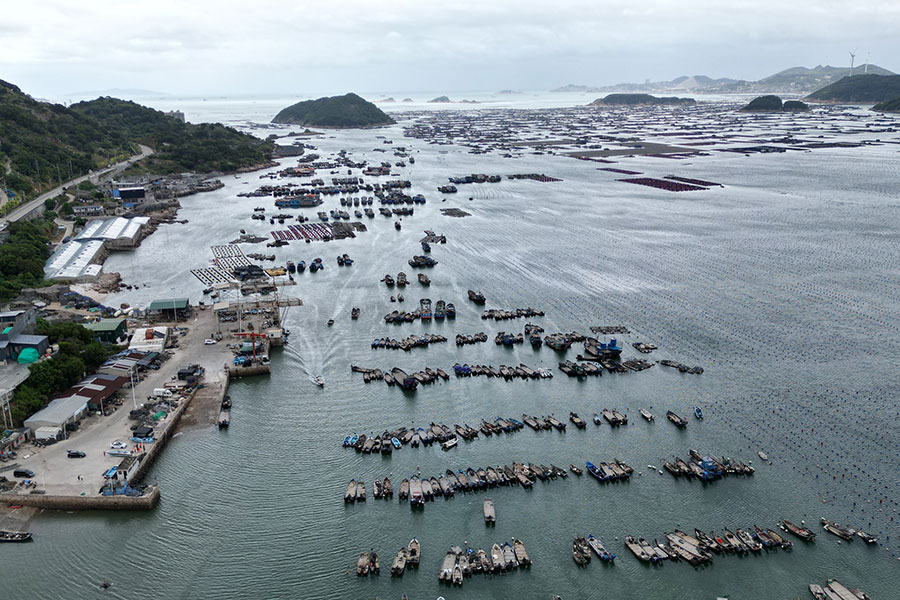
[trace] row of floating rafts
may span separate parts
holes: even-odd
[[[721,535],[711,530],[708,534],[696,528],[693,535],[677,529],[665,534],[663,544],[655,539],[652,544],[643,538],[636,539],[630,535],[625,538],[625,545],[637,558],[645,562],[657,563],[667,560],[683,560],[693,565],[697,565],[710,562],[715,554],[735,553],[740,554],[759,553],[764,549],[777,549],[790,550],[793,543],[771,528],[762,528],[755,525],[751,528],[736,528],[734,532],[725,527]]]
[[[460,334],[456,334],[456,345],[458,346],[469,345],[486,342],[488,338],[487,334],[484,332],[479,332],[470,335]]]
[[[364,197],[360,198],[341,198],[340,201],[341,206],[348,206],[346,207],[355,206],[357,207],[362,206],[371,206],[374,201],[374,197]]]
[[[411,335],[402,340],[398,340],[391,338],[376,338],[371,344],[371,348],[400,349],[406,351],[416,347],[424,347],[433,343],[439,343],[448,341],[446,337],[440,335],[428,334],[422,335]]]
[[[523,567],[529,567],[532,563],[521,540],[513,538],[512,543],[493,544],[488,552],[483,549],[474,550],[466,545],[465,550],[455,545],[446,553],[441,565],[438,577],[439,581],[458,586],[463,585],[464,578],[479,573],[488,574],[513,570]]]
[[[483,311],[481,318],[485,320],[504,320],[527,317],[543,316],[545,312],[528,307],[526,308],[519,308],[512,310],[494,309],[490,309]]]
[[[689,367],[681,363],[667,359],[663,359],[658,361],[659,364],[670,367],[678,369],[680,372],[692,374],[701,374],[705,371],[701,366]]]
[[[466,424],[455,424],[452,429],[446,425],[432,423],[427,428],[419,427],[414,429],[401,427],[391,432],[386,431],[380,436],[371,436],[371,438],[380,437],[383,443],[386,438],[398,449],[405,444],[415,448],[420,445],[429,446],[435,442],[442,444],[459,438],[470,440],[477,438],[480,431],[486,437],[495,434],[512,433],[521,429],[525,426],[517,419],[497,417],[492,423],[482,420],[478,430]],[[364,434],[360,436],[353,434],[345,437],[342,446],[351,447],[360,452],[371,453],[374,447],[374,438],[371,444],[366,444],[371,439]]]
[[[495,369],[492,365],[473,365],[456,363],[453,367],[455,374],[459,377],[484,376],[491,378],[502,378],[506,380],[510,380],[515,378],[524,379],[536,379],[541,378],[548,379],[553,377],[552,370],[544,368],[532,369],[525,364],[521,364],[517,367],[502,365]]]
[[[609,462],[601,462],[596,465],[590,462],[586,462],[585,468],[589,474],[600,482],[605,483],[627,479],[634,473],[634,468],[617,459]]]
[[[712,481],[727,475],[754,475],[755,469],[752,465],[728,458],[715,459],[710,456],[703,456],[695,450],[690,450],[690,459],[686,461],[679,457],[675,457],[673,461],[664,462],[663,466],[672,475],[678,477],[682,476],[689,478],[695,477],[703,481]]]
[[[399,502],[408,501],[412,507],[420,507],[438,497],[452,497],[457,493],[476,492],[499,486],[520,485],[526,489],[532,487],[535,481],[539,480],[547,482],[559,478],[566,478],[568,474],[567,470],[551,465],[522,464],[514,462],[512,469],[507,465],[475,469],[471,467],[454,471],[450,469],[436,477],[429,477],[418,474],[403,479],[397,488]],[[353,503],[366,502],[367,490],[365,482],[353,478],[348,484],[344,494],[345,503]],[[394,488],[389,478],[382,479],[377,479],[373,485],[373,494],[376,499],[392,500]],[[496,516],[491,509],[494,501],[485,502],[485,520],[490,523]],[[583,472],[570,464],[571,471],[579,475]]]
[[[494,341],[496,345],[510,346],[524,343],[524,337],[522,333],[516,334],[508,333],[501,331],[495,336]]]

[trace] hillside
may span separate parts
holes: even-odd
[[[900,96],[900,75],[879,75],[867,74],[843,78],[807,96],[806,100],[826,102],[875,103],[888,101]]]
[[[900,113],[900,96],[891,100],[882,102],[874,106],[871,110],[878,112],[883,112]]]
[[[229,171],[264,162],[271,153],[271,145],[254,137],[217,124],[192,125],[183,123],[160,112],[134,103],[108,98],[79,103],[69,107],[35,100],[13,85],[0,80],[0,181],[19,198],[29,198],[55,185],[136,153],[138,142],[153,147],[157,152],[144,167],[157,173],[193,171]]]
[[[26,95],[15,85],[0,80],[0,180],[5,180],[5,187],[21,195],[30,196],[42,189],[48,189],[61,180],[86,173],[113,159],[132,154],[135,150],[122,132],[117,132],[88,116],[60,105],[39,102]]]
[[[91,117],[118,132],[126,132],[130,139],[143,143],[155,149],[155,154],[143,162],[143,170],[159,174],[178,172],[229,172],[264,163],[270,159],[273,149],[270,143],[251,135],[242,133],[217,123],[192,124],[183,122],[164,113],[132,102],[105,97],[72,105],[71,110]]]
[[[313,100],[299,102],[282,110],[273,118],[272,123],[291,124],[320,127],[351,128],[378,126],[393,124],[394,120],[372,103],[353,93],[348,93],[343,96],[325,97]]]
[[[673,105],[696,104],[695,100],[691,98],[665,97],[657,97],[647,94],[628,94],[620,93],[618,94],[610,94],[603,98],[599,98],[590,103],[589,106],[620,105]]]

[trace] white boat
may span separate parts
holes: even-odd
[[[758,453],[757,453],[760,459],[761,459],[764,461],[768,461],[769,459],[766,453],[762,452],[763,451],[758,451]]]
[[[320,375],[313,377],[313,382],[317,385],[321,387],[325,385],[325,381],[323,377]]]

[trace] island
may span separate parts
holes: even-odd
[[[782,107],[784,111],[801,112],[809,110],[809,105],[801,101],[795,100],[788,100],[790,101],[785,101]]]
[[[690,98],[668,97],[658,97],[648,94],[640,94],[615,93],[607,95],[603,98],[599,98],[590,103],[589,106],[630,105],[687,105],[697,103],[694,99]]]
[[[871,110],[878,112],[900,113],[900,96],[892,100],[886,101],[873,106]]]
[[[302,101],[283,109],[272,119],[272,123],[283,124],[295,124],[325,128],[359,128],[383,126],[396,123],[393,119],[372,103],[353,93],[348,93],[342,96],[325,97],[314,100]]]
[[[766,95],[755,98],[740,110],[743,112],[779,112],[783,110],[783,103],[781,97],[774,95]]]
[[[440,96],[427,101],[430,103],[449,103],[452,101],[446,96]]]
[[[808,101],[839,103],[876,103],[888,101],[900,96],[900,75],[889,75],[863,74],[843,78],[814,92],[804,99]]]

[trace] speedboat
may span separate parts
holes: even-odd
[[[325,385],[325,381],[323,377],[320,375],[313,377],[313,382],[317,385],[321,387]]]

